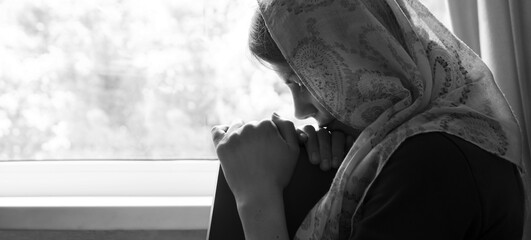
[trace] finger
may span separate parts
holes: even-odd
[[[294,124],[290,121],[285,120],[280,118],[278,114],[274,113],[272,119],[273,122],[276,126],[279,131],[279,132],[282,137],[291,148],[298,148],[298,135],[295,129]]]
[[[339,131],[334,131],[331,133],[331,137],[332,157],[332,167],[334,168],[338,168],[345,154],[345,146],[346,138],[344,133]]]
[[[214,143],[214,146],[217,147],[217,146],[221,140],[225,135],[229,127],[225,125],[216,125],[218,126],[214,126],[211,130],[212,139]]]
[[[319,129],[317,132],[319,147],[321,158],[320,166],[323,171],[327,171],[330,170],[331,166],[331,159],[332,155],[331,150],[331,144],[330,133],[325,129]]]
[[[296,129],[296,131],[298,135],[299,144],[303,145],[304,144],[306,143],[308,139],[308,135],[302,130],[300,129]]]
[[[306,142],[305,143],[306,150],[310,159],[311,164],[319,164],[320,160],[319,148],[317,135],[314,127],[310,125],[307,125],[303,127],[303,131],[304,131],[308,138]]]
[[[244,123],[241,119],[236,119],[238,120],[234,120],[231,124],[231,125],[226,132],[226,134],[230,134],[234,132],[241,127]]]

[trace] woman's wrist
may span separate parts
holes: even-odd
[[[283,197],[281,193],[273,193],[269,194],[250,195],[245,197],[236,198],[236,201],[238,210],[245,213],[259,210],[264,209],[274,209],[282,207],[283,209]]]
[[[288,239],[287,227],[285,219],[283,197],[282,190],[269,191],[264,189],[264,191],[260,194],[255,194],[242,197],[236,200],[239,213],[245,233],[246,239],[250,240],[259,239]]]
[[[255,186],[251,189],[248,189],[237,192],[233,192],[235,196],[236,202],[238,206],[243,205],[242,206],[252,206],[266,204],[273,198],[278,198],[282,199],[283,195],[283,188],[275,186],[271,184],[263,184],[265,185]]]

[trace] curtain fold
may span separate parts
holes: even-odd
[[[477,1],[462,0],[464,1],[448,1],[450,18],[450,21],[452,25],[453,32],[472,49],[479,55],[480,51],[479,29],[477,5]]]
[[[531,1],[525,0],[447,0],[450,13],[452,26],[455,34],[480,55],[493,72],[496,82],[506,97],[521,125],[524,142],[523,156],[526,175],[525,181],[528,198],[528,214],[525,228],[524,239],[531,240],[531,200],[529,196],[531,192],[531,100],[531,54],[531,35]]]

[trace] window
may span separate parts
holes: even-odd
[[[6,0],[0,2],[0,85],[3,91],[0,97],[0,210],[10,221],[0,221],[0,228],[75,229],[206,228],[218,166],[216,160],[209,131],[213,125],[231,122],[236,116],[245,120],[269,118],[273,110],[286,117],[292,116],[291,98],[288,90],[273,72],[260,66],[247,51],[247,37],[250,20],[256,8],[256,2],[244,0],[205,0],[195,1],[153,0],[98,0],[92,1],[64,0],[54,1]],[[139,223],[127,216],[141,214],[151,220]],[[100,211],[102,218],[84,218],[95,214],[90,211]],[[182,214],[199,217],[182,220]]]
[[[208,222],[208,209],[214,188],[218,166],[216,160],[210,137],[212,125],[230,123],[236,116],[248,121],[269,118],[272,111],[293,120],[291,98],[288,90],[273,72],[260,65],[247,51],[247,37],[250,20],[256,8],[256,2],[247,0],[124,0],[59,0],[55,1],[5,0],[0,2],[0,135],[0,211],[11,220],[0,222],[0,228],[95,228],[138,228],[138,222],[127,225],[98,224],[98,220],[81,226],[75,216],[87,216],[93,207],[142,207],[153,206],[173,207],[173,222],[199,204],[200,220],[181,223],[183,228],[204,228]],[[32,226],[24,216],[33,208],[47,209],[43,216],[32,215],[33,219],[64,219],[58,222],[36,220]],[[423,0],[439,16],[444,16],[446,9],[443,0]],[[105,208],[110,218],[120,216],[126,221],[131,208]],[[151,224],[157,221],[167,209],[155,208]],[[72,207],[72,212],[63,218],[66,206]],[[296,121],[297,124],[311,124],[313,121]],[[119,216],[111,211],[124,211]],[[157,227],[146,223],[147,228]]]
[[[235,116],[246,120],[266,118],[275,110],[286,116],[292,116],[288,92],[272,72],[258,66],[247,51],[248,26],[256,4],[245,0],[232,1],[224,0],[182,1],[160,0],[153,1],[133,0],[126,1],[104,0],[86,2],[74,0],[50,1],[10,0],[0,2],[1,27],[0,56],[3,94],[0,98],[0,135],[2,142],[0,156],[1,160],[112,159],[140,159],[211,158],[215,156],[210,139],[210,130],[213,125],[231,122]]]

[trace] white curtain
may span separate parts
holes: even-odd
[[[480,55],[492,71],[498,84],[519,120],[524,135],[524,162],[527,174],[525,181],[527,194],[531,196],[531,98],[528,94],[531,94],[531,0],[447,0],[453,29],[455,34]],[[525,229],[524,240],[531,240],[531,214],[528,214]],[[528,209],[531,210],[531,199],[528,199]]]

